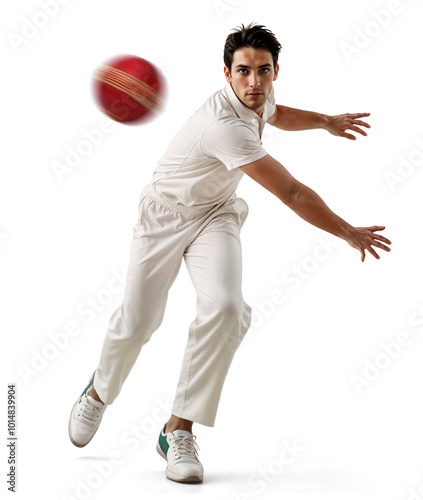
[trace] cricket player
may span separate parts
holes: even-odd
[[[137,221],[134,226],[123,302],[111,315],[98,364],[85,389],[72,408],[69,424],[70,439],[78,448],[87,445],[97,431],[107,406],[114,402],[139,355],[142,347],[161,324],[169,291],[184,261],[196,292],[196,316],[191,325],[170,417],[161,430],[156,446],[157,452],[167,461],[166,474],[169,479],[180,482],[202,482],[204,470],[199,458],[196,436],[192,434],[193,422],[213,427],[224,382],[234,355],[250,326],[252,309],[243,299],[241,287],[242,262],[240,231],[248,214],[248,203],[236,195],[236,188],[244,174],[252,178],[307,222],[342,239],[359,251],[363,262],[367,252],[379,260],[375,248],[390,252],[390,241],[378,233],[384,226],[354,227],[332,212],[314,191],[297,180],[262,147],[261,138],[265,124],[289,131],[323,128],[333,135],[355,140],[349,130],[365,136],[369,125],[361,119],[370,113],[346,114],[331,116],[275,104],[273,84],[279,73],[278,57],[281,46],[271,31],[259,24],[235,29],[227,38],[224,48],[224,73],[226,86],[209,97],[179,130],[156,167],[150,181],[140,193]]]

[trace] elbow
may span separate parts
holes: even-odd
[[[303,186],[303,184],[298,182],[294,182],[291,186],[289,190],[287,195],[284,196],[286,197],[281,198],[283,203],[289,207],[293,205],[300,197],[302,192]]]

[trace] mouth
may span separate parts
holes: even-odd
[[[253,98],[257,98],[261,96],[264,93],[260,92],[251,92],[247,94],[249,96]]]

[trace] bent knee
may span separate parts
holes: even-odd
[[[215,299],[214,303],[214,307],[216,311],[219,315],[223,316],[229,320],[233,320],[238,321],[241,317],[243,313],[244,309],[244,302],[241,297],[237,297],[226,293],[222,293],[219,297]]]

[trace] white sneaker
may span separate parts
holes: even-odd
[[[93,383],[94,377],[94,373],[88,385],[73,406],[70,417],[68,429],[71,442],[78,447],[84,447],[89,443],[95,434],[100,424],[107,405],[96,400],[87,394]]]
[[[189,432],[184,430],[176,430],[173,432],[164,433],[165,425],[160,434],[156,447],[159,454],[167,461],[166,474],[167,478],[179,482],[203,482],[203,466],[199,460],[197,448],[200,449],[195,441],[196,437]]]

